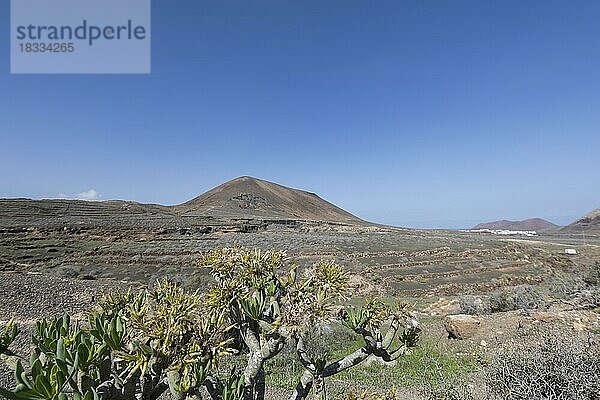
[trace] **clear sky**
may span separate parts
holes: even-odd
[[[0,130],[0,197],[55,197],[61,195],[170,204],[181,203],[231,178],[249,175],[312,191],[363,218],[377,222],[416,227],[466,227],[481,221],[543,217],[562,224],[600,206],[600,3],[596,1],[446,1],[306,1],[213,1],[197,0],[153,1],[151,75],[10,75],[9,44],[9,1],[0,1]]]

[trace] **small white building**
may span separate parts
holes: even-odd
[[[576,255],[577,253],[576,249],[570,248],[568,248],[564,250],[564,253],[568,255]]]

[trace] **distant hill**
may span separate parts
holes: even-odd
[[[533,218],[520,221],[515,221],[503,220],[485,223],[481,223],[473,227],[472,229],[508,230],[531,231],[539,231],[537,232],[553,230],[561,227],[555,224],[540,218]]]
[[[100,226],[125,225],[129,226],[148,225],[163,225],[174,224],[173,220],[179,218],[166,206],[144,204],[128,201],[113,200],[109,201],[94,201],[59,199],[45,199],[41,200],[21,199],[0,199],[0,227],[53,226]]]
[[[582,217],[574,222],[563,228],[562,231],[567,232],[579,233],[583,231],[594,233],[600,233],[600,207]]]
[[[219,186],[183,204],[172,206],[167,206],[116,200],[106,201],[93,201],[58,199],[37,200],[25,199],[0,199],[0,229],[12,227],[121,227],[160,227],[175,228],[182,227],[239,225],[244,220],[251,220],[258,224],[266,220],[286,220],[352,224],[369,224],[344,210],[322,199],[315,194],[250,177],[240,177]]]
[[[210,216],[218,218],[229,218],[305,220],[347,223],[365,223],[361,219],[342,209],[324,200],[317,195],[313,193],[287,187],[260,179],[244,176],[229,181],[185,203],[172,207],[177,214],[185,217],[190,216]]]

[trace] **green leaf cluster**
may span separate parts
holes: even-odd
[[[18,334],[19,331],[17,326],[14,322],[14,320],[10,320],[4,327],[3,329],[0,329],[0,355],[6,352]]]

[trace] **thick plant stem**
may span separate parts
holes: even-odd
[[[289,398],[289,400],[302,400],[307,399],[313,385],[313,376],[311,372],[307,370],[305,370],[299,381],[292,394]]]
[[[259,352],[252,352],[249,356],[247,365],[244,371],[244,385],[243,400],[262,400],[265,398],[260,398],[256,396],[257,392],[257,380],[262,370],[263,376],[263,387],[264,385],[264,372],[263,367],[264,359],[261,357]]]
[[[265,397],[265,391],[266,387],[265,380],[265,374],[264,367],[261,367],[258,374],[256,378],[255,387],[256,400],[263,400]]]
[[[246,367],[244,371],[244,387],[243,400],[263,400],[265,391],[264,372],[263,366],[265,361],[273,357],[281,351],[285,342],[284,338],[279,335],[261,335],[260,328],[256,322],[252,322],[242,331],[242,338],[250,351]]]
[[[348,355],[338,360],[327,365],[324,369],[322,373],[322,377],[328,377],[339,373],[349,368],[353,367],[357,365],[363,361],[371,354],[372,354],[372,350],[366,347],[363,347]]]

